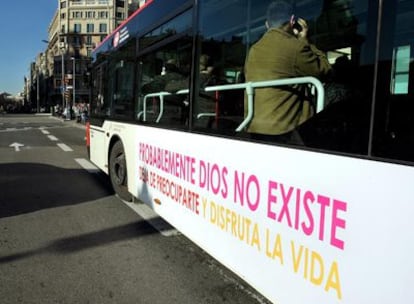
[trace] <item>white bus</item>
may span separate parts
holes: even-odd
[[[124,200],[135,200],[146,204],[164,219],[274,303],[414,303],[414,293],[411,289],[414,270],[414,169],[414,79],[412,71],[414,39],[414,0],[294,0],[296,14],[306,20],[309,26],[309,39],[320,49],[326,52],[336,72],[332,81],[321,81],[312,77],[305,77],[249,83],[245,81],[243,67],[250,48],[265,32],[265,16],[270,0],[150,0],[102,42],[94,51],[92,67],[92,95],[90,119],[90,160],[109,175],[116,193]],[[296,83],[311,87],[315,97],[315,115],[296,129],[304,144],[253,139],[246,130],[253,115],[255,91],[265,88]],[[202,73],[205,66],[213,66],[215,75],[211,82],[205,82]]]

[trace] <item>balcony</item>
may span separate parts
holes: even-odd
[[[112,0],[80,0],[78,1],[71,1],[71,6],[90,6],[107,5],[105,6],[110,5]]]

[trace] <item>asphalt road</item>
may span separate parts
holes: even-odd
[[[84,129],[82,125],[48,116],[22,115],[0,115],[0,304],[29,303],[100,303],[146,303],[150,304],[163,303],[244,303],[268,303],[250,287],[159,218],[153,216],[151,224],[114,196],[106,176],[92,168],[87,167],[88,162],[84,142]]]

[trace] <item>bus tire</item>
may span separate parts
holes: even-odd
[[[112,186],[115,192],[122,200],[127,201],[132,201],[132,196],[128,190],[128,179],[126,162],[124,149],[121,141],[117,141],[113,146],[110,153],[109,162],[109,173]]]

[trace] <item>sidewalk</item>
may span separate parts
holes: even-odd
[[[49,114],[50,118],[53,119],[59,120],[63,123],[65,124],[69,124],[75,127],[85,129],[86,127],[85,123],[75,121],[77,120],[75,119],[73,119],[69,120]]]

